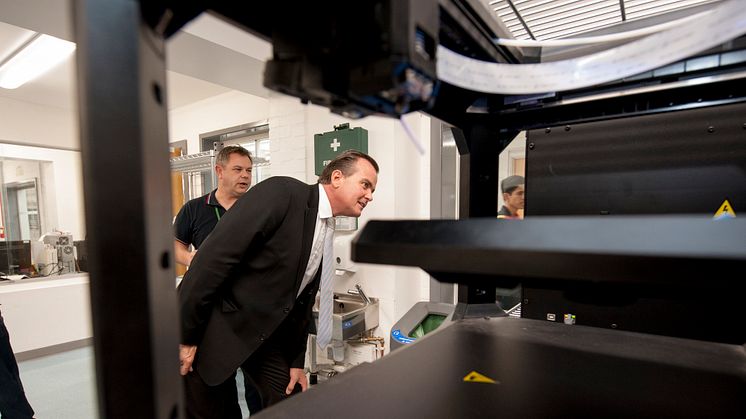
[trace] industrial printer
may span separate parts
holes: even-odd
[[[707,17],[620,47],[614,54],[599,52],[596,46],[557,50],[500,45],[494,40],[511,37],[477,0],[391,0],[311,2],[294,3],[290,14],[286,2],[150,1],[112,7],[101,0],[76,2],[84,162],[90,179],[111,164],[125,172],[144,196],[154,196],[168,184],[138,182],[167,172],[167,164],[146,151],[165,142],[165,112],[162,108],[164,40],[201,12],[210,12],[273,43],[273,58],[266,64],[264,86],[353,118],[374,114],[398,117],[411,111],[423,111],[451,126],[459,154],[459,220],[369,221],[352,244],[354,261],[420,267],[440,282],[458,284],[458,301],[449,323],[410,345],[259,413],[259,417],[431,417],[746,417],[746,333],[740,309],[746,285],[746,219],[711,217],[725,201],[736,211],[746,207],[746,82],[746,18],[737,1],[716,2]],[[153,309],[128,323],[141,322],[142,344],[127,346],[127,363],[114,350],[98,354],[99,398],[107,417],[180,417],[176,362],[169,359],[179,338],[165,326],[175,324],[174,305],[157,279],[168,272],[168,231],[141,230],[144,245],[119,267],[128,281],[127,304]],[[497,221],[498,154],[520,132],[527,132],[526,220]],[[88,183],[86,189],[92,245],[92,278],[103,273],[107,241],[128,236],[105,211],[114,198],[106,187]],[[92,281],[95,347],[117,348],[118,337],[105,331],[129,310],[117,301],[118,281]],[[141,165],[118,165],[112,149],[96,142],[118,131],[101,111],[116,95],[96,94],[113,85],[129,100],[116,106],[139,123],[125,127]],[[522,286],[522,318],[509,318],[495,303],[495,289]],[[161,209],[147,200],[120,209],[134,226],[156,225]],[[154,367],[135,374],[129,366],[133,356]],[[123,379],[151,383],[130,387]],[[106,61],[116,51],[116,68]],[[133,285],[133,272],[144,276]]]

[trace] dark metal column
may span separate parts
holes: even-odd
[[[178,327],[174,276],[171,250],[173,245],[171,228],[164,48],[162,39],[141,23],[139,4],[133,0],[76,0],[74,4],[77,50],[81,145],[84,180],[87,236],[89,247],[92,314],[100,418],[181,418],[181,382],[178,372]]]
[[[475,125],[467,132],[453,128],[454,137],[460,157],[460,187],[459,218],[464,219],[478,217],[495,217],[497,212],[496,207],[496,190],[499,155],[497,133],[482,125]],[[474,284],[458,283],[458,299],[453,319],[461,319],[471,317],[497,316],[506,315],[495,302],[496,294],[496,287],[493,283],[481,284]]]

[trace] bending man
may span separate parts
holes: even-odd
[[[371,199],[377,183],[378,164],[371,157],[356,151],[346,151],[329,163],[316,184],[309,185],[287,177],[273,177],[255,186],[228,211],[197,253],[180,287],[180,301],[182,321],[181,372],[185,377],[188,418],[240,418],[234,380],[236,368],[242,366],[259,390],[265,407],[280,401],[289,395],[308,388],[303,368],[312,307],[320,280],[319,269],[324,238],[333,232],[333,217],[339,215],[358,217]]]

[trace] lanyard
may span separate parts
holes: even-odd
[[[220,221],[221,217],[220,215],[217,207],[214,207],[214,210],[218,221]]]

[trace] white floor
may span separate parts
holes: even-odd
[[[21,377],[27,397],[34,410],[37,418],[79,419],[90,418],[98,418],[92,348],[88,347],[18,363]]]
[[[98,418],[93,352],[92,346],[62,353],[26,361],[19,363],[20,376],[29,401],[35,411],[35,417],[42,419],[77,419]],[[239,371],[237,383],[243,416],[248,418],[248,411],[243,396],[243,378]]]

